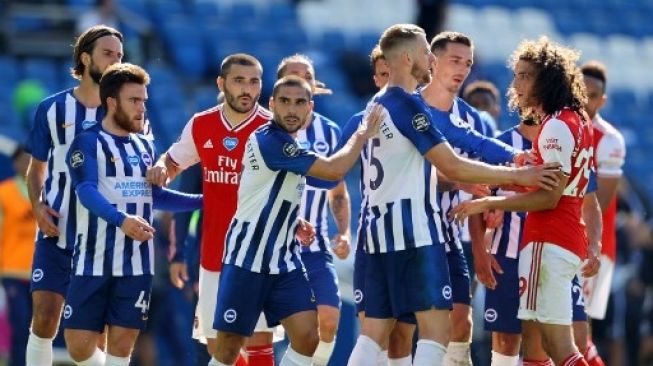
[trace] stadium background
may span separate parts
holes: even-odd
[[[374,90],[367,56],[384,28],[397,22],[416,22],[420,11],[432,11],[434,26],[470,34],[475,43],[475,65],[468,80],[483,79],[493,81],[504,95],[512,77],[505,61],[521,39],[545,35],[582,51],[582,60],[597,59],[608,65],[608,102],[601,114],[624,133],[628,152],[625,169],[629,183],[621,187],[621,214],[619,218],[619,263],[614,286],[613,316],[598,328],[603,353],[621,349],[624,364],[632,365],[653,352],[650,259],[653,245],[650,234],[650,206],[647,197],[653,195],[653,166],[649,156],[653,142],[653,71],[653,0],[464,0],[460,1],[412,0],[311,0],[290,2],[278,0],[114,0],[111,12],[115,23],[125,36],[125,60],[144,66],[152,78],[148,111],[156,136],[158,151],[164,151],[177,136],[192,114],[216,104],[217,89],[214,81],[222,59],[233,52],[247,52],[257,57],[264,66],[262,105],[266,105],[280,59],[299,51],[314,59],[317,79],[323,81],[335,94],[316,97],[316,110],[343,125],[353,113],[361,110]],[[0,0],[0,151],[9,154],[14,142],[25,141],[37,101],[54,92],[77,84],[69,74],[72,42],[77,30],[99,14],[99,0],[22,1]],[[173,289],[166,280],[166,240],[158,242],[159,255],[157,293],[152,300],[152,325],[136,359],[155,359],[158,365],[192,364],[195,347],[187,338],[192,320],[192,289],[182,292]],[[351,301],[352,258],[338,264],[344,300],[342,323],[332,365],[343,365],[358,333]],[[483,365],[487,344],[479,327],[475,331],[477,360]],[[354,214],[360,200],[355,174],[347,178]],[[507,109],[504,96],[499,128],[505,129],[518,121]],[[0,157],[0,170],[3,177],[11,176],[7,156]],[[0,355],[7,342],[7,332],[0,334]],[[629,337],[614,349],[611,339]],[[166,215],[158,225],[165,227]]]

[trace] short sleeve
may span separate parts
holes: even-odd
[[[405,94],[394,93],[395,99],[387,103],[382,103],[387,113],[386,118],[390,119],[401,133],[415,146],[422,155],[426,154],[430,149],[446,140],[439,130],[435,126],[432,119],[437,118],[448,118],[448,113],[442,112],[432,111],[416,97]],[[371,108],[367,108],[366,115],[370,112]]]
[[[27,143],[27,151],[35,158],[43,162],[47,161],[49,152],[52,146],[52,142],[49,123],[48,122],[47,114],[49,108],[52,104],[40,103],[35,114],[34,121]]]
[[[551,119],[543,125],[538,141],[538,147],[544,163],[560,163],[562,171],[567,175],[571,175],[572,163],[572,154],[575,144],[573,135],[565,123],[557,119]]]
[[[317,155],[310,151],[302,148],[288,135],[276,132],[264,134],[257,134],[252,137],[257,139],[257,143],[264,161],[268,168],[275,171],[280,170],[289,171],[299,175],[305,176],[310,168],[317,158]]]
[[[97,134],[90,132],[84,132],[75,137],[68,152],[66,161],[71,175],[73,187],[85,182],[97,184],[98,180],[97,153]]]
[[[622,169],[625,161],[625,145],[623,137],[618,132],[613,134],[605,134],[599,142],[595,151],[597,168],[597,172],[599,176],[610,177],[620,177],[623,173]]]
[[[192,165],[196,164],[200,161],[199,156],[192,133],[193,130],[194,118],[191,118],[184,128],[178,140],[172,144],[167,153],[170,158],[176,165],[183,169],[185,169]]]

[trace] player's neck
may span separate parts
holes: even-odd
[[[539,128],[539,125],[535,125],[531,126],[522,123],[518,126],[518,130],[520,134],[528,140],[532,142],[536,139]]]
[[[305,130],[309,128],[312,123],[312,122],[314,118],[314,112],[311,112],[307,118],[306,122],[305,123],[302,127],[301,130]]]
[[[248,111],[243,113],[237,111],[231,108],[227,103],[223,103],[223,114],[227,122],[230,126],[234,127],[240,124],[248,118],[252,113],[254,109]],[[256,108],[256,104],[254,108]]]
[[[388,88],[395,87],[400,87],[409,93],[413,93],[416,89],[418,84],[416,79],[409,73],[391,72],[390,75],[387,86]]]
[[[452,93],[442,86],[437,80],[433,79],[422,91],[422,95],[424,99],[430,106],[434,107],[439,110],[445,112],[449,112],[453,105],[456,95]]]
[[[125,137],[129,136],[129,131],[126,130],[118,126],[114,119],[112,114],[108,114],[102,121],[102,126],[103,130],[112,135],[121,137]]]
[[[101,102],[99,92],[99,85],[94,82],[88,75],[84,75],[78,86],[73,89],[73,94],[78,101],[83,105],[88,108],[96,108],[100,106]]]

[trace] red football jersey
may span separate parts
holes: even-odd
[[[593,121],[593,130],[595,158],[597,169],[597,175],[600,177],[612,177],[617,178],[621,176],[626,154],[624,139],[620,132],[598,114]],[[614,261],[616,261],[616,224],[617,200],[615,195],[608,207],[603,213],[602,252]]]
[[[245,144],[250,134],[273,117],[271,113],[258,104],[247,119],[235,126],[226,121],[221,104],[208,110],[195,114],[186,125],[178,142],[172,145],[168,152],[171,159],[183,169],[200,161],[202,169],[204,208],[200,262],[203,268],[212,271],[221,271],[225,239],[229,226],[237,207],[237,197],[242,167]]]
[[[593,163],[592,127],[590,122],[574,111],[566,108],[554,114],[545,118],[534,145],[534,150],[538,164],[557,162],[562,165],[561,170],[570,177],[558,203],[554,209],[529,212],[526,219],[522,241],[522,247],[531,242],[547,242],[559,245],[584,259],[588,242],[584,224],[582,220],[582,201],[588,185],[590,173]]]

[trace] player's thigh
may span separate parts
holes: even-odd
[[[31,292],[42,291],[53,292],[65,297],[68,290],[72,268],[71,263],[73,251],[59,248],[56,244],[56,238],[46,238],[36,241],[32,264],[32,273],[30,286]]]
[[[112,277],[108,276],[72,276],[70,280],[70,288],[67,295],[63,312],[63,327],[66,329],[74,329],[85,330],[99,333],[103,332],[107,320],[107,316],[109,309],[109,304],[112,299]]]
[[[365,286],[366,258],[366,254],[363,249],[358,249],[355,254],[354,265],[353,281],[354,295],[354,300],[357,314],[364,313],[365,309]]]
[[[107,337],[107,353],[119,357],[129,357],[131,354],[139,334],[140,330],[132,328],[127,328],[116,325],[110,325]]]
[[[452,289],[453,303],[469,305],[471,304],[471,285],[469,268],[461,243],[457,242],[449,244],[450,250],[447,254],[447,259],[449,270],[451,285]]]
[[[220,272],[211,271],[207,270],[200,266],[199,277],[199,286],[198,299],[195,311],[195,318],[192,335],[194,339],[202,340],[209,339],[214,339],[216,336],[216,331],[213,327],[215,313],[217,302],[217,296],[220,277]]]
[[[107,313],[107,325],[137,330],[144,330],[148,319],[152,282],[152,275],[141,275],[137,276],[114,277],[111,292],[111,297]]]
[[[520,306],[518,315],[521,320],[534,320],[547,324],[571,325],[572,319],[572,280],[580,266],[580,258],[573,253],[555,244],[538,242],[534,242],[527,245],[520,253],[519,267],[520,279]]]
[[[495,273],[497,284],[494,290],[486,288],[485,295],[484,328],[486,331],[510,334],[521,334],[521,322],[517,317],[519,306],[519,292],[518,259],[497,256],[496,260],[503,269],[503,273]]]
[[[265,301],[264,306],[264,312],[269,326],[275,326],[280,324],[281,320],[302,312],[309,312],[313,314],[312,320],[317,328],[316,302],[308,280],[307,274],[301,268],[293,271],[271,276],[273,279],[273,284]]]
[[[273,282],[272,275],[257,273],[232,265],[226,264],[222,268],[218,290],[218,295],[213,324],[214,329],[218,330],[218,337],[221,332],[248,337],[252,335],[263,308]]]
[[[89,359],[95,351],[98,343],[104,336],[104,334],[94,331],[88,330],[68,328],[64,330],[64,338],[66,343],[66,347],[72,359],[77,362],[83,361]]]
[[[302,254],[302,258],[308,277],[310,285],[316,300],[316,305],[326,305],[337,308],[341,307],[340,295],[337,275],[331,254],[327,252],[306,252]]]

